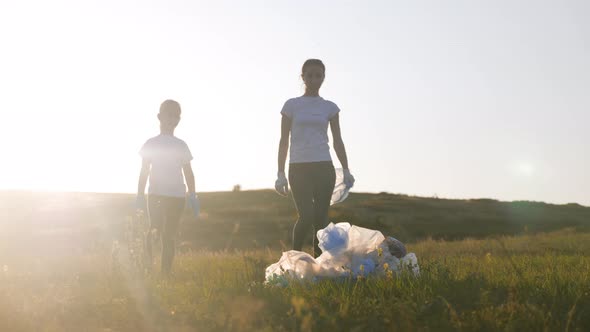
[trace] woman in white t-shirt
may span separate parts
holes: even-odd
[[[293,249],[301,251],[305,237],[312,228],[314,233],[328,225],[328,211],[332,194],[335,184],[335,170],[331,159],[328,141],[328,125],[331,129],[334,142],[334,149],[344,171],[344,181],[348,187],[352,187],[354,183],[354,177],[350,174],[345,147],[341,135],[339,120],[339,109],[336,104],[319,96],[319,90],[325,78],[325,67],[321,60],[315,59],[309,59],[303,64],[301,76],[305,85],[305,92],[303,96],[298,97],[287,100],[282,109],[281,136],[278,154],[278,178],[275,183],[275,188],[279,194],[286,196],[288,192],[288,184],[290,183],[294,201],[299,217],[293,229]],[[290,150],[289,173],[289,181],[285,174],[285,164],[288,150]],[[321,253],[314,235],[314,256],[318,257]]]

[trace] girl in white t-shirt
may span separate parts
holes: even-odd
[[[305,92],[303,96],[290,99],[286,101],[282,109],[281,136],[278,154],[278,178],[275,183],[275,188],[279,194],[286,196],[288,192],[288,184],[290,183],[294,201],[299,217],[293,229],[293,249],[301,251],[304,239],[312,228],[314,232],[328,225],[328,211],[332,194],[335,184],[335,171],[330,154],[327,131],[329,126],[332,132],[334,149],[344,171],[344,181],[349,188],[354,185],[354,177],[350,174],[345,147],[341,135],[339,120],[339,109],[336,104],[319,96],[319,90],[325,78],[325,67],[321,60],[315,59],[309,59],[303,64],[301,76],[305,84]],[[289,181],[285,174],[285,164],[288,150],[290,150],[289,173]],[[314,256],[318,257],[321,253],[314,235]]]
[[[148,212],[150,228],[145,237],[146,251],[151,268],[152,254],[152,235],[162,239],[162,250],[161,269],[163,274],[167,274],[171,271],[175,250],[175,239],[177,231],[184,209],[186,199],[192,209],[195,219],[198,215],[200,206],[198,198],[195,192],[195,183],[193,171],[190,163],[193,158],[187,144],[182,140],[174,136],[174,131],[180,120],[181,110],[180,105],[175,100],[166,100],[161,104],[158,116],[160,123],[160,134],[147,140],[141,149],[139,153],[142,158],[142,166],[139,177],[136,209]],[[149,184],[147,205],[144,192],[149,177]]]

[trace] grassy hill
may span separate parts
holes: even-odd
[[[418,197],[390,194],[352,193],[346,201],[331,208],[330,217],[331,222],[346,222],[368,228],[381,230],[384,234],[394,236],[405,242],[414,242],[428,238],[452,240],[458,239],[545,232],[568,228],[583,232],[590,231],[590,208],[576,204],[558,205],[527,201],[503,202],[487,199],[457,200]],[[134,195],[125,194],[0,192],[0,201],[6,206],[0,210],[0,223],[5,231],[0,236],[10,240],[16,234],[22,244],[30,240],[37,242],[51,241],[56,245],[66,240],[80,242],[87,246],[111,238],[122,239],[128,225],[137,219],[133,209]],[[186,210],[181,229],[181,238],[185,245],[195,248],[218,250],[225,249],[289,248],[291,231],[297,216],[291,199],[281,197],[269,190],[254,191],[201,193],[200,197],[202,205],[202,217],[195,223]]]

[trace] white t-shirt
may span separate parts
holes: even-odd
[[[331,161],[328,134],[327,132],[330,120],[337,115],[340,110],[336,104],[321,97],[308,97],[302,96],[287,100],[280,113],[288,117],[292,120],[290,147],[290,163],[299,163],[325,161]]]
[[[148,194],[177,197],[185,197],[186,191],[182,167],[193,159],[192,155],[186,143],[182,140],[172,135],[161,134],[147,140],[140,150],[139,153],[141,157],[151,162],[151,168],[149,176],[149,185]]]

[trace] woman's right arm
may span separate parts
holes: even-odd
[[[278,172],[285,172],[285,166],[289,145],[289,140],[291,128],[291,119],[283,114],[281,122],[281,136],[279,145],[278,158]]]

